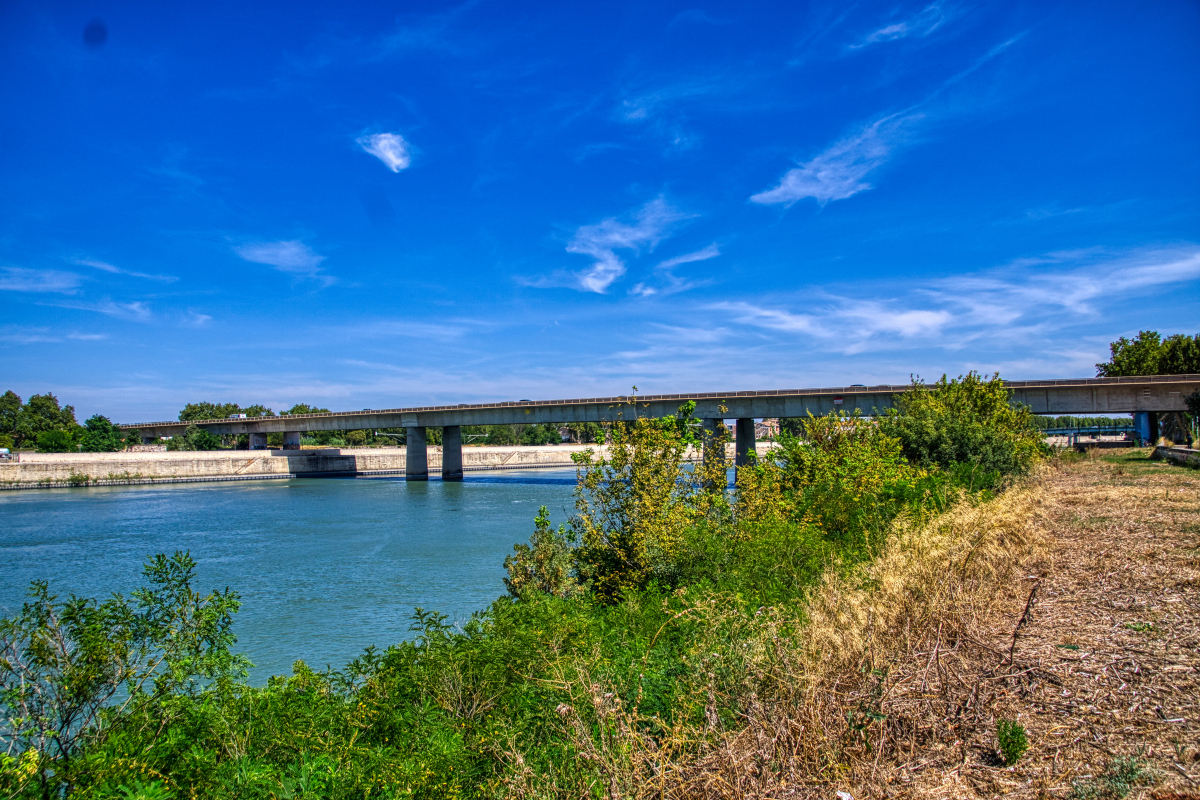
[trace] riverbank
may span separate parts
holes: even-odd
[[[302,478],[404,475],[407,461],[404,447],[301,450],[176,452],[66,453],[21,453],[18,460],[0,463],[0,490],[255,480]],[[463,448],[463,470],[468,471],[572,467],[572,456],[589,448],[603,455],[605,446],[585,445],[558,445],[554,446],[476,446]],[[432,477],[440,473],[442,458],[441,447],[428,448],[428,467]],[[764,453],[771,443],[761,442],[757,448]],[[733,445],[727,445],[727,458],[733,458]],[[688,451],[689,460],[696,460],[699,453]]]

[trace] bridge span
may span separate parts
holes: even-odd
[[[284,449],[298,449],[301,432],[407,428],[407,477],[412,480],[427,479],[426,428],[443,427],[443,479],[457,480],[462,478],[461,435],[462,425],[561,424],[630,420],[639,417],[657,418],[675,414],[684,402],[696,402],[694,414],[710,432],[727,419],[735,419],[737,463],[744,463],[753,446],[753,420],[757,418],[797,418],[840,410],[873,415],[894,406],[894,397],[913,388],[907,384],[783,390],[716,392],[466,404],[234,419],[147,422],[122,424],[124,429],[137,429],[146,440],[182,434],[188,425],[196,425],[219,435],[250,434],[252,449],[265,449],[267,433],[284,433]],[[1200,389],[1200,374],[1183,375],[1027,381],[1006,381],[1014,403],[1022,403],[1039,415],[1134,413],[1136,427],[1143,430],[1146,438],[1156,439],[1158,413],[1186,411],[1185,396]]]

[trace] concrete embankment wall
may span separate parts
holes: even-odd
[[[1176,462],[1182,465],[1200,468],[1200,449],[1195,449],[1179,446],[1164,446],[1160,445],[1155,448],[1151,455],[1151,459],[1164,459]]]
[[[145,452],[59,454],[21,453],[16,462],[0,462],[0,488],[55,488],[65,486],[244,480],[300,477],[405,474],[405,452],[404,448],[357,448],[287,451]],[[469,471],[493,469],[518,469],[573,466],[571,455],[589,448],[583,444],[537,447],[464,447],[463,452],[464,469]],[[441,467],[441,448],[429,447],[428,465],[431,476],[437,476]]]

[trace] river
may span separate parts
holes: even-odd
[[[0,492],[0,612],[6,616],[19,608],[30,580],[46,579],[55,593],[100,597],[139,586],[141,566],[149,555],[187,549],[197,562],[198,590],[231,587],[240,592],[243,604],[235,622],[239,650],[254,662],[250,682],[262,685],[270,675],[290,672],[292,661],[303,658],[313,668],[340,667],[372,644],[382,648],[408,637],[414,607],[440,612],[459,624],[503,594],[503,561],[515,542],[528,541],[539,505],[547,505],[555,522],[565,521],[573,506],[574,468],[469,473],[463,483],[413,482],[390,478],[316,479]]]

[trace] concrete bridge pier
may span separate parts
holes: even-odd
[[[283,433],[283,444],[282,449],[287,450],[301,450],[301,432],[297,431],[289,431]]]
[[[1133,413],[1133,423],[1136,435],[1144,445],[1155,446],[1160,435],[1159,414],[1153,411],[1142,411]]]
[[[442,481],[463,481],[463,468],[461,434],[461,426],[445,426],[443,430],[442,443]]]
[[[267,434],[253,432],[249,434],[249,450],[264,450],[268,449]]]
[[[735,466],[740,467],[752,462],[751,453],[755,453],[755,427],[753,418],[740,418],[736,420],[735,437]]]
[[[426,432],[426,427],[407,427],[406,432],[406,481],[428,481],[428,466]]]

